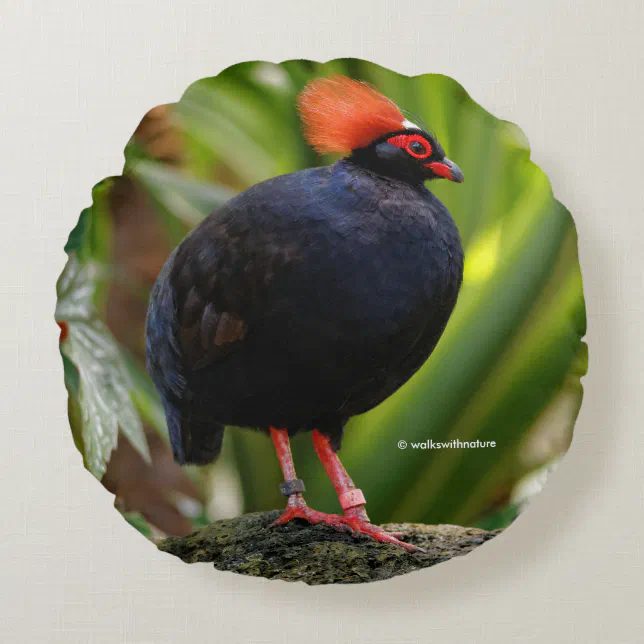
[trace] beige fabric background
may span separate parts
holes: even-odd
[[[636,0],[527,2],[466,0],[279,2],[128,0],[65,2],[1,0],[0,49],[0,298],[0,383],[2,392],[0,454],[1,525],[0,636],[7,642],[157,643],[172,642],[332,642],[409,644],[419,642],[642,642],[643,417],[644,295],[642,160],[644,147],[642,30],[644,5]],[[111,509],[112,498],[84,471],[68,430],[57,330],[52,321],[55,279],[64,265],[63,243],[97,180],[121,171],[123,145],[148,107],[177,99],[189,83],[241,60],[326,59],[348,55],[366,58],[407,74],[438,72],[455,77],[486,109],[523,127],[533,147],[533,158],[550,176],[556,193],[576,217],[589,316],[590,371],[574,443],[564,463],[531,509],[505,534],[465,558],[396,580],[364,586],[311,588],[217,573],[205,564],[190,567],[156,551]]]

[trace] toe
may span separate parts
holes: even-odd
[[[409,544],[398,539],[398,536],[405,536],[400,533],[389,533],[380,527],[364,521],[358,520],[354,518],[349,518],[345,521],[356,533],[368,535],[375,540],[384,543],[390,543],[401,547],[405,549],[409,552],[418,552],[422,550],[413,544]]]

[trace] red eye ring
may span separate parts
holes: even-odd
[[[401,134],[387,139],[389,143],[403,149],[411,156],[417,159],[425,159],[432,155],[432,147],[425,137],[419,134]],[[411,149],[411,144],[416,142],[421,144],[425,150],[421,153],[415,152]]]

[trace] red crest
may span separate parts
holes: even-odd
[[[396,104],[368,84],[342,76],[312,80],[301,93],[298,99],[298,107],[303,125],[305,137],[311,146],[321,153],[346,152],[367,146],[376,139],[389,133],[404,129],[403,123],[405,118]]]

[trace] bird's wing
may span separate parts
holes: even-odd
[[[248,330],[248,323],[245,319],[246,315],[238,311],[228,311],[226,305],[217,298],[216,293],[203,291],[198,287],[192,286],[187,292],[184,298],[179,298],[180,305],[179,328],[179,342],[183,353],[184,363],[190,370],[197,370],[227,355],[242,343]]]
[[[328,233],[325,221],[329,210],[333,211],[339,199],[347,212],[351,212],[357,198],[353,192],[336,189],[331,193],[328,187],[333,167],[322,167],[279,176],[256,185],[241,193],[207,218],[183,240],[176,252],[170,277],[174,295],[178,326],[178,339],[186,368],[194,370],[210,365],[242,347],[252,335],[254,327],[280,308],[289,306],[286,286],[298,271],[297,267],[319,244],[319,238]]]
[[[173,288],[177,319],[177,336],[184,366],[188,371],[199,370],[223,358],[244,345],[255,324],[269,313],[271,308],[280,305],[274,291],[299,259],[293,236],[287,235],[274,218],[256,210],[255,205],[242,200],[210,216],[184,240],[177,250],[170,279]]]

